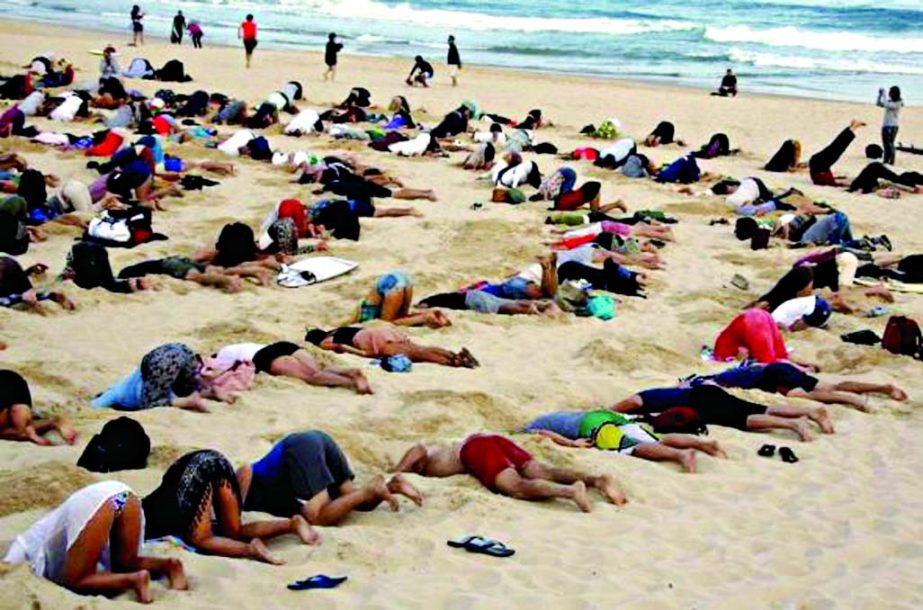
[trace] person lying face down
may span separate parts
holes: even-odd
[[[375,476],[366,486],[359,486],[354,481],[355,477],[343,452],[333,438],[321,431],[312,430],[288,435],[273,446],[269,453],[259,460],[240,467],[236,474],[240,485],[243,510],[265,512],[278,517],[290,518],[301,515],[310,525],[327,526],[339,525],[355,511],[369,512],[386,502],[394,512],[400,507],[396,496],[405,496],[421,507],[424,497],[402,474],[395,474],[386,482],[382,475]]]
[[[786,362],[777,362],[768,365],[758,364],[743,364],[720,373],[709,375],[695,375],[685,380],[682,385],[688,387],[710,382],[726,388],[758,389],[768,393],[775,393],[794,398],[803,398],[823,403],[842,404],[864,412],[868,410],[867,395],[879,394],[897,401],[907,400],[907,394],[896,385],[855,381],[826,382],[806,372],[794,364]]]
[[[613,477],[607,474],[597,475],[553,466],[539,461],[509,438],[493,434],[475,434],[450,447],[418,444],[409,449],[394,469],[398,472],[414,473],[422,476],[441,478],[464,474],[474,477],[489,490],[512,498],[531,501],[540,501],[558,498],[572,500],[583,512],[592,512],[593,506],[587,492],[587,487],[596,488],[607,501],[617,505],[624,505],[627,500]]]
[[[437,347],[422,345],[414,342],[410,337],[391,326],[372,326],[363,328],[357,327],[343,327],[328,331],[316,328],[308,331],[305,340],[324,350],[340,353],[352,354],[363,357],[381,359],[399,355],[404,356],[413,362],[431,363],[458,368],[476,368],[481,365],[465,347],[456,352]]]
[[[77,434],[69,420],[65,417],[39,418],[34,415],[32,397],[28,383],[19,373],[11,370],[0,369],[0,439],[4,440],[29,442],[42,446],[51,446],[52,442],[45,436],[48,432],[57,431],[67,444],[74,444],[77,438]]]
[[[688,473],[696,472],[696,451],[713,456],[727,458],[726,454],[716,441],[703,439],[697,436],[682,434],[668,434],[659,437],[645,425],[621,414],[606,409],[586,411],[559,411],[540,416],[524,427],[522,431],[545,437],[562,446],[578,448],[597,448],[617,451],[620,455],[630,455],[652,461],[671,461],[677,463]]]
[[[684,407],[694,410],[704,424],[735,428],[742,431],[789,430],[796,433],[802,442],[812,441],[811,423],[816,424],[824,434],[832,434],[834,429],[830,415],[824,407],[803,407],[794,405],[776,406],[766,406],[737,398],[716,385],[706,383],[692,388],[659,388],[642,391],[611,406],[610,410],[619,413],[658,414],[677,407]]]
[[[170,590],[187,590],[189,585],[179,559],[142,556],[145,517],[139,497],[131,488],[117,481],[102,481],[73,492],[61,505],[44,516],[12,543],[4,561],[13,564],[28,564],[34,575],[46,578],[77,593],[87,595],[111,595],[133,590],[139,602],[150,603],[153,599],[150,587],[151,577],[167,576]]]

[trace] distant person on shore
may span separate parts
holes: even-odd
[[[243,40],[246,60],[246,67],[250,68],[251,64],[252,54],[258,43],[257,38],[257,25],[252,14],[248,14],[245,19],[240,25],[238,33],[238,37]]]
[[[325,51],[325,61],[327,69],[323,75],[324,81],[330,80],[331,82],[335,82],[336,73],[336,69],[338,61],[338,54],[343,48],[343,44],[336,42],[336,33],[331,32],[328,36],[328,40]]]
[[[143,33],[144,29],[142,20],[145,16],[138,5],[134,5],[131,11],[131,15],[133,38],[130,46],[144,45],[144,35]]]
[[[415,58],[415,62],[406,80],[406,84],[413,86],[417,84],[428,87],[428,82],[434,77],[434,70],[431,64],[418,55]]]
[[[884,88],[879,89],[877,105],[885,109],[882,127],[882,145],[884,153],[883,159],[883,163],[889,165],[894,165],[896,152],[895,143],[899,125],[899,113],[904,104],[901,97],[901,92],[900,88],[896,86],[891,86],[887,93]]]
[[[199,22],[194,20],[189,23],[187,29],[191,38],[194,48],[201,49],[202,47],[202,40],[204,33]]]
[[[457,46],[456,45],[454,35],[450,35],[448,39],[448,50],[447,63],[449,68],[449,72],[452,82],[453,87],[457,86],[458,75],[460,70],[462,69],[462,64]]]
[[[181,10],[180,10],[173,19],[173,23],[171,35],[171,43],[181,45],[183,36],[187,25],[186,20]]]
[[[737,76],[734,74],[732,69],[728,68],[725,75],[722,79],[719,89],[711,94],[712,96],[731,97],[736,97],[738,90],[738,83]]]

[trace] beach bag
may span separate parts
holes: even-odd
[[[882,348],[894,354],[911,356],[919,359],[923,350],[923,335],[917,322],[905,316],[893,316],[888,320],[882,341]]]
[[[0,251],[12,255],[20,255],[27,252],[30,244],[30,238],[25,224],[18,218],[4,211],[0,211]]]
[[[106,423],[99,434],[94,435],[77,462],[78,466],[90,471],[104,473],[145,468],[151,447],[150,439],[140,423],[130,418],[123,416]]]
[[[555,301],[559,308],[567,312],[575,313],[579,315],[586,315],[588,300],[589,300],[588,291],[591,287],[585,280],[568,280],[559,285],[555,297]]]
[[[68,265],[74,274],[74,281],[80,288],[91,289],[112,283],[114,279],[106,248],[101,245],[86,241],[82,241],[75,244],[70,251]]]
[[[100,216],[91,220],[87,229],[87,234],[91,237],[101,240],[115,242],[122,244],[127,244],[131,239],[132,235],[126,219],[118,219],[111,217],[105,210]]]
[[[645,417],[646,421],[651,425],[656,433],[661,434],[681,433],[685,434],[708,435],[708,428],[697,411],[690,407],[672,407],[659,414]]]
[[[592,297],[587,301],[586,309],[592,316],[602,320],[609,320],[615,317],[615,301],[611,296],[599,294]]]

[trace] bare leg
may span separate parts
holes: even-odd
[[[401,188],[393,192],[392,197],[396,199],[412,200],[425,199],[432,201],[437,201],[437,197],[432,189],[419,189]]]
[[[310,385],[333,387],[345,386],[354,387],[355,383],[351,377],[343,376],[323,370],[319,367],[312,367],[294,355],[276,358],[271,364],[269,372],[273,375],[290,377],[301,380]]]
[[[864,412],[868,411],[867,401],[859,395],[848,392],[837,391],[832,389],[823,389],[819,386],[812,391],[808,392],[801,389],[794,389],[789,392],[788,396],[794,398],[803,398],[823,403],[834,404],[843,404]]]
[[[203,273],[193,270],[187,274],[185,279],[199,284],[205,286],[220,288],[232,293],[239,292],[242,288],[242,282],[238,276],[231,276],[216,272],[208,272]]]
[[[717,441],[703,439],[699,437],[685,434],[666,434],[660,438],[661,443],[670,447],[681,449],[694,449],[708,454],[714,457],[728,458],[726,453]]]
[[[862,394],[867,394],[871,393],[887,395],[893,399],[899,401],[907,400],[907,394],[900,388],[893,384],[874,384],[862,382],[844,381],[834,385],[833,389],[841,391]],[[825,386],[828,384],[820,384]]]
[[[422,217],[422,213],[414,208],[399,208],[393,207],[391,208],[376,208],[374,217],[378,218],[391,217],[405,217],[407,216]]]
[[[385,346],[382,351],[382,355],[388,356],[402,354],[406,356],[413,362],[425,362],[439,364],[445,366],[461,366],[460,360],[457,354],[445,349],[436,347],[418,345],[409,341],[398,343],[390,343]]]
[[[768,408],[767,415],[788,418],[798,418],[807,417],[819,426],[824,433],[831,434],[835,431],[828,410],[824,407],[800,407],[789,405],[784,406],[773,406]]]
[[[403,495],[411,500],[418,506],[423,506],[423,495],[401,474],[394,474],[387,484],[388,490],[393,494]]]
[[[647,460],[654,461],[672,461],[677,463],[688,473],[696,473],[696,452],[692,449],[680,449],[669,446],[664,443],[653,442],[639,445],[634,448],[633,456]]]
[[[67,588],[79,593],[96,594],[117,593],[131,589],[137,593],[138,600],[143,603],[150,603],[152,599],[150,591],[150,573],[146,570],[120,574],[96,571],[102,551],[109,543],[115,519],[115,508],[112,503],[107,501],[87,523],[66,554],[63,567],[62,582]]]
[[[558,282],[556,266],[556,253],[552,252],[549,256],[540,258],[539,261],[542,267],[542,274],[541,293],[543,297],[551,299],[555,297],[558,289]]]
[[[747,418],[747,430],[752,431],[757,431],[773,429],[788,429],[797,433],[802,441],[806,442],[814,440],[810,433],[810,431],[807,418],[793,419],[786,418],[769,415],[752,415]]]
[[[375,508],[383,501],[388,502],[392,510],[396,511],[399,507],[397,500],[385,484],[383,477],[378,476],[368,485],[359,489],[352,485],[344,485],[342,489],[347,490],[333,501],[326,490],[317,494],[302,507],[302,514],[311,524],[325,526],[339,525],[348,515],[357,510],[369,511]]]
[[[146,570],[155,577],[166,576],[169,581],[170,588],[176,590],[188,590],[188,583],[180,559],[147,557],[139,555],[139,546],[138,542],[142,533],[142,510],[139,498],[131,494],[120,517],[116,518],[114,526],[111,532],[111,553],[114,566],[126,571],[139,570]]]
[[[407,316],[413,301],[413,287],[407,287],[399,290],[395,290],[384,296],[381,302],[381,319],[387,321],[393,321]]]
[[[225,485],[216,490],[211,487],[202,501],[203,506],[197,521],[192,525],[189,542],[198,549],[208,554],[234,558],[249,558],[277,565],[285,562],[273,556],[259,538],[254,538],[248,543],[241,541],[243,535],[240,520],[240,511],[236,497],[229,486]],[[217,536],[212,532],[211,511],[213,498],[215,501],[215,510],[223,536]]]
[[[583,512],[592,512],[592,505],[587,495],[586,485],[582,481],[578,480],[568,484],[563,484],[543,479],[522,477],[514,468],[509,468],[498,474],[495,484],[498,491],[510,497],[530,501],[539,501],[556,498],[565,498],[574,501]]]

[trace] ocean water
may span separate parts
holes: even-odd
[[[547,0],[181,0],[138,1],[146,13],[146,36],[167,37],[176,9],[203,24],[205,43],[235,43],[237,25],[248,11],[256,14],[262,46],[321,49],[329,31],[337,31],[350,53],[409,57],[420,53],[438,68],[445,60],[447,34],[456,35],[464,62],[480,64],[631,79],[649,79],[693,86],[714,87],[727,66],[735,69],[745,90],[812,97],[864,101],[873,100],[879,87],[900,84],[910,105],[923,96],[923,0]],[[130,0],[0,0],[0,15],[81,27],[101,28],[128,35]]]

